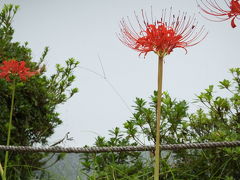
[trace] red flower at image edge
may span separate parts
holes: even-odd
[[[152,20],[150,23],[142,9],[142,17],[143,23],[141,23],[137,15],[136,17],[137,23],[138,21],[139,30],[134,29],[130,22],[128,26],[124,18],[120,23],[121,33],[119,34],[119,38],[122,43],[131,48],[135,50],[140,52],[140,54],[144,53],[145,57],[151,51],[155,52],[159,56],[164,57],[172,52],[174,48],[184,48],[187,52],[186,47],[194,46],[204,39],[207,34],[203,35],[204,33],[204,27],[202,26],[198,32],[197,27],[196,29],[197,23],[195,17],[187,17],[185,12],[181,14],[180,11],[177,16],[173,15],[171,9],[168,18],[166,14],[166,10],[163,10],[162,17],[158,20]]]
[[[24,66],[26,65],[25,61],[20,61],[20,62],[16,60],[12,59],[11,60],[5,61],[4,60],[1,66],[0,64],[0,78],[2,79],[6,79],[7,81],[11,81],[11,77],[18,76],[19,76],[20,79],[24,81],[26,80],[32,76],[33,76],[38,73],[37,72],[33,72],[29,71],[31,69]]]
[[[216,17],[216,20],[209,19],[209,20],[214,21],[224,21],[232,18],[231,23],[232,28],[234,28],[236,27],[235,20],[236,18],[239,19],[240,11],[240,1],[238,0],[224,0],[225,4],[225,5],[227,9],[223,9],[215,0],[200,0],[201,3],[198,4],[199,8],[205,13]]]

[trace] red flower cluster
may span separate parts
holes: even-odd
[[[138,32],[134,29],[131,23],[127,24],[124,19],[120,23],[121,28],[121,32],[119,36],[120,41],[127,46],[135,50],[140,52],[140,54],[144,53],[146,57],[146,54],[152,51],[160,56],[164,57],[172,52],[174,48],[184,48],[186,51],[186,47],[193,46],[197,44],[204,39],[207,34],[203,35],[204,33],[204,27],[202,26],[198,32],[196,28],[197,24],[195,17],[191,17],[187,18],[185,13],[179,13],[178,16],[173,15],[171,10],[169,14],[169,18],[166,17],[166,10],[164,9],[162,17],[158,20],[153,20],[150,23],[144,12],[142,10],[142,16],[143,22],[142,24],[137,16],[136,17],[138,24],[139,28]]]
[[[11,81],[11,78],[14,77],[19,76],[20,79],[24,81],[31,77],[32,76],[33,76],[38,73],[36,72],[29,72],[30,68],[25,67],[26,64],[25,61],[20,61],[20,62],[13,59],[7,61],[3,61],[2,65],[0,67],[0,78],[5,79],[8,81]]]
[[[240,0],[224,0],[224,1],[226,5],[226,9],[224,9],[214,0],[200,0],[201,3],[198,3],[198,5],[203,12],[209,15],[215,16],[217,18],[214,20],[210,19],[208,20],[215,21],[224,21],[230,19],[232,19],[231,22],[232,29],[236,27],[235,20],[236,18],[239,19],[240,13]]]

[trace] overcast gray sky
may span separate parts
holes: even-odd
[[[154,53],[150,53],[144,58],[138,56],[138,52],[132,50],[122,44],[115,35],[119,32],[119,23],[122,17],[129,16],[134,23],[134,11],[140,13],[141,8],[149,12],[152,5],[155,18],[159,16],[163,8],[173,7],[174,11],[187,11],[189,15],[196,14],[200,25],[204,25],[209,33],[206,39],[196,46],[188,48],[188,55],[181,49],[175,49],[173,53],[165,58],[163,90],[169,92],[172,97],[179,99],[184,99],[190,102],[194,100],[197,94],[205,89],[211,84],[215,84],[219,81],[229,77],[228,68],[239,67],[240,22],[237,22],[237,28],[232,29],[229,21],[218,23],[210,22],[198,15],[198,8],[194,0],[105,0],[7,0],[3,3],[11,3],[21,5],[13,24],[15,31],[14,40],[22,42],[29,41],[29,46],[33,51],[33,60],[38,61],[45,46],[50,46],[50,51],[46,59],[47,69],[49,75],[54,72],[55,63],[63,64],[68,58],[73,57],[80,62],[80,66],[90,69],[98,73],[102,74],[101,66],[98,60],[98,55],[100,56],[107,78],[126,101],[128,109],[107,81],[93,73],[80,68],[76,69],[75,74],[77,78],[74,86],[79,88],[79,93],[63,105],[59,106],[58,110],[64,123],[57,128],[54,135],[49,140],[50,144],[64,136],[67,131],[71,132],[70,136],[74,137],[74,141],[68,142],[64,146],[75,146],[92,145],[97,134],[104,136],[108,135],[108,130],[121,125],[132,116],[128,108],[133,111],[132,106],[136,97],[148,98],[157,87],[157,57]]]

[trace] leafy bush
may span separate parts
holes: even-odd
[[[178,101],[170,97],[168,93],[163,92],[161,126],[161,144],[172,144],[219,141],[234,141],[240,139],[240,68],[233,68],[229,70],[234,79],[220,81],[218,86],[221,91],[226,91],[226,97],[215,96],[214,90],[214,86],[210,86],[197,96],[197,103],[201,108],[197,109],[195,113],[188,113],[188,104],[184,101]],[[240,179],[240,174],[238,170],[240,166],[240,146],[233,148],[215,148],[204,150],[197,149],[193,150],[163,151],[160,167],[161,179],[229,179]],[[93,179],[152,179],[153,173],[153,151],[148,155],[142,153],[132,152],[123,152],[119,153],[105,153],[92,155],[86,154],[82,163],[84,167],[82,171]],[[157,97],[156,90],[151,97],[149,102],[141,98],[136,98],[135,105],[133,106],[135,110],[131,119],[124,123],[124,129],[121,131],[117,126],[110,134],[111,138],[107,141],[105,137],[96,137],[95,146],[115,146],[132,145],[155,144],[155,125]]]
[[[18,83],[16,89],[15,105],[14,109],[13,120],[12,135],[10,145],[22,145],[31,146],[35,144],[47,144],[47,138],[54,133],[54,128],[61,124],[62,122],[56,110],[57,105],[64,103],[77,92],[77,88],[69,89],[75,78],[72,71],[77,67],[78,62],[71,58],[66,61],[66,67],[62,67],[60,64],[56,65],[56,73],[49,77],[45,76],[45,66],[43,63],[49,48],[45,48],[42,56],[38,62],[32,62],[31,49],[27,47],[27,42],[23,46],[18,42],[12,42],[14,31],[11,25],[13,18],[17,11],[18,6],[9,5],[5,5],[0,14],[0,64],[4,60],[15,59],[19,61],[25,61],[30,68],[34,70],[39,70],[40,74],[32,78],[28,81],[24,83]],[[37,167],[41,167],[45,162],[40,160],[48,155],[43,153],[21,153],[10,152],[9,166],[8,171],[8,179],[28,179],[31,175],[33,170]],[[0,140],[0,144],[6,144],[8,122],[11,103],[11,87],[9,83],[2,79],[0,79],[0,123],[0,132],[1,136]],[[0,162],[4,162],[4,152],[0,152]]]

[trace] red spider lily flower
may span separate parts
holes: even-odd
[[[13,59],[6,61],[3,61],[2,65],[0,67],[0,78],[5,79],[8,81],[11,81],[11,78],[14,77],[19,76],[20,79],[24,81],[31,77],[32,76],[33,76],[38,73],[36,72],[32,72],[28,70],[31,70],[24,65],[26,65],[25,61],[20,61],[20,62],[16,60]]]
[[[137,31],[132,25],[129,20],[127,24],[124,18],[120,23],[121,32],[118,37],[122,43],[131,48],[139,52],[145,56],[151,51],[155,52],[159,56],[164,57],[172,52],[174,48],[183,48],[187,52],[186,48],[197,44],[201,41],[206,37],[207,33],[206,32],[204,36],[204,25],[200,29],[196,29],[198,24],[195,17],[187,17],[187,13],[180,13],[179,11],[178,16],[172,15],[172,8],[169,13],[169,17],[167,18],[166,10],[163,10],[161,18],[158,20],[153,20],[152,16],[150,22],[146,15],[142,9],[142,17],[143,23],[141,23],[137,15],[135,13],[136,19],[139,27]]]
[[[222,8],[216,1],[217,0],[200,0],[201,3],[198,3],[199,8],[206,14],[211,15],[216,17],[216,19],[215,20],[207,18],[208,19],[212,21],[223,21],[231,19],[231,24],[232,28],[234,28],[236,27],[235,20],[236,18],[239,19],[240,13],[240,0],[224,0],[226,8],[227,9]]]

